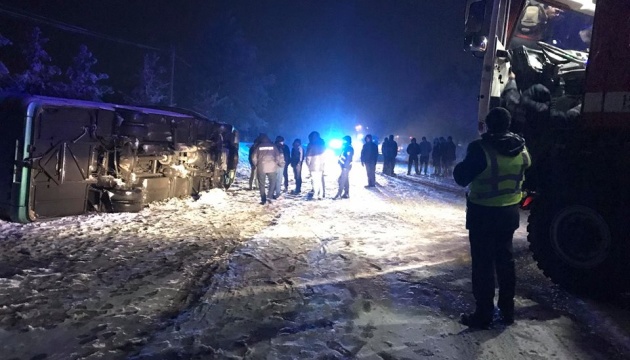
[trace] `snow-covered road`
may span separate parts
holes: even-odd
[[[448,180],[439,180],[441,191],[423,184],[427,181],[410,178],[377,176],[378,188],[365,190],[366,176],[359,163],[351,172],[351,199],[308,201],[303,197],[285,196],[271,205],[259,206],[258,191],[246,191],[249,168],[243,162],[237,183],[227,192],[216,190],[204,194],[199,200],[175,199],[152,205],[138,214],[96,214],[25,225],[0,222],[0,358],[14,359],[198,359],[215,358],[282,359],[621,359],[629,355],[628,312],[618,306],[591,303],[568,295],[545,280],[530,259],[523,229],[518,230],[515,241],[519,277],[516,324],[507,328],[498,325],[487,331],[470,331],[457,322],[459,313],[472,309],[467,233],[464,227],[464,193]],[[336,173],[327,176],[327,195],[336,193]]]

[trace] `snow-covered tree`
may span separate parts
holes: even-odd
[[[263,74],[258,64],[257,49],[249,43],[236,19],[229,14],[225,14],[212,26],[210,39],[198,58],[203,63],[202,68],[207,69],[203,75],[204,83],[204,89],[200,92],[202,95],[195,104],[195,108],[213,118],[235,124],[241,130],[253,132],[263,129],[268,125],[264,117],[270,100],[267,90],[274,82],[274,77]]]
[[[127,99],[130,103],[138,105],[158,105],[165,104],[168,97],[168,89],[170,84],[167,80],[167,72],[165,68],[159,65],[160,58],[156,53],[145,54],[143,66],[139,73],[139,83],[132,91],[131,96]]]
[[[71,66],[66,71],[68,83],[64,85],[62,95],[67,97],[88,100],[101,100],[103,96],[112,92],[111,87],[98,83],[109,78],[108,74],[93,72],[92,67],[97,63],[97,59],[93,55],[88,49],[86,45],[81,45],[78,53],[73,59]]]
[[[51,58],[47,51],[43,47],[49,40],[43,37],[40,29],[37,26],[33,31],[28,42],[22,51],[28,67],[25,71],[14,76],[15,84],[14,86],[17,91],[40,95],[49,95],[54,96],[59,94],[59,91],[62,87],[57,78],[62,72],[58,67],[51,64]]]

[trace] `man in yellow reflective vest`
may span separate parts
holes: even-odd
[[[469,186],[467,201],[466,227],[469,231],[472,263],[472,284],[476,307],[474,313],[461,315],[461,323],[472,328],[489,328],[493,320],[495,285],[495,270],[499,287],[498,307],[500,311],[500,321],[507,325],[512,324],[514,319],[515,271],[512,243],[514,231],[519,227],[519,204],[522,198],[522,186],[525,171],[532,163],[523,138],[509,131],[511,116],[508,110],[501,108],[495,108],[490,111],[485,120],[487,131],[481,138],[469,144],[465,159],[455,166],[453,173],[454,180],[461,186]]]

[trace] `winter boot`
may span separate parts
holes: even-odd
[[[460,323],[468,327],[478,329],[489,329],[492,322],[492,317],[483,316],[478,313],[472,313],[470,314],[462,314],[460,318]]]

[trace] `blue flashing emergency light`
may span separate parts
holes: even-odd
[[[337,150],[337,149],[341,149],[343,145],[343,141],[340,139],[332,139],[328,141],[328,146],[329,148]]]

